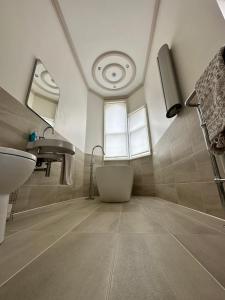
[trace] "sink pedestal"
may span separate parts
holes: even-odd
[[[1,195],[0,193],[0,245],[3,242],[5,234],[5,229],[6,225],[7,215],[9,199],[9,195]]]

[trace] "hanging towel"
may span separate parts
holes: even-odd
[[[225,46],[219,50],[219,51],[214,57],[202,75],[196,83],[195,88],[202,115],[207,127],[209,133],[210,145],[210,150],[216,154],[220,154],[224,153],[225,149]]]
[[[63,159],[61,167],[60,184],[65,185],[72,185],[73,183],[72,176],[73,156],[69,154],[64,154],[63,157]]]

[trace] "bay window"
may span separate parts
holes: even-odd
[[[142,156],[149,155],[150,153],[149,135],[148,128],[146,109],[145,107],[142,107],[137,110],[133,112],[128,115],[128,122],[129,144],[129,149],[130,159]]]
[[[106,155],[105,154],[105,159],[129,159],[128,145],[127,122],[127,115],[126,102],[122,101],[118,101],[116,102],[106,102],[104,109],[104,147]]]
[[[144,106],[133,112],[127,115],[127,109],[125,101],[115,101],[111,102],[105,102],[104,111],[104,148],[106,153],[105,158],[107,160],[123,160],[131,159],[151,154],[150,153],[150,149],[148,128],[147,115],[146,109]]]

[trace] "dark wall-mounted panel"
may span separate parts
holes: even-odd
[[[169,118],[173,117],[179,113],[182,107],[181,100],[181,96],[179,90],[178,84],[176,79],[175,72],[171,55],[170,50],[167,44],[164,44],[159,50],[157,59],[162,85],[165,100],[166,110],[167,110],[166,117]]]

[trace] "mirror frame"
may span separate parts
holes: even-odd
[[[43,65],[46,70],[50,75],[53,78],[51,74],[47,69],[43,63],[39,58],[36,58],[34,64],[32,71],[31,78],[29,84],[25,102],[26,103],[26,107],[30,110],[37,116],[47,124],[54,128],[54,126],[53,126],[49,123],[36,112],[28,105],[28,102],[32,86],[35,72],[37,64],[40,63]],[[58,105],[56,109],[55,117],[55,119],[58,113]],[[60,95],[60,89],[57,83],[56,84],[59,89],[59,100],[60,100],[61,93]]]

